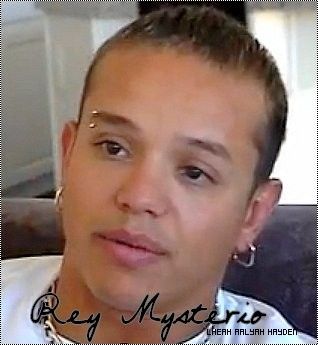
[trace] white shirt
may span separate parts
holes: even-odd
[[[49,287],[58,275],[62,261],[62,256],[45,256],[41,257],[16,259],[2,261],[1,318],[1,324],[2,344],[43,344],[48,343],[42,326],[32,322],[30,316],[32,307],[37,298],[46,293]],[[236,310],[251,316],[256,311],[261,311],[267,315],[253,326],[235,322],[237,318],[232,318],[228,324],[216,325],[219,333],[211,335],[208,343],[213,344],[303,344],[316,343],[315,339],[299,332],[297,333],[276,310],[269,306],[253,299],[233,294],[221,289],[218,294],[219,316],[224,316],[227,310],[232,311]],[[186,342],[186,344],[201,344],[207,337],[207,331]],[[263,334],[256,334],[256,329],[263,330]],[[65,339],[62,343],[73,343]],[[283,333],[290,333],[290,335],[283,335]]]

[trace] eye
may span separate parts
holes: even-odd
[[[214,182],[214,179],[206,173],[201,169],[195,166],[187,166],[183,168],[183,171],[182,175],[184,175],[194,182],[200,180],[200,178],[206,178],[211,181]]]
[[[102,148],[104,152],[105,150],[107,154],[111,156],[119,157],[124,156],[129,154],[127,150],[121,145],[117,142],[109,140],[106,140],[99,144]]]

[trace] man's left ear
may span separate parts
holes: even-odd
[[[267,221],[271,215],[275,207],[278,203],[281,195],[282,189],[282,184],[280,180],[276,179],[270,179],[259,186],[256,190],[251,198],[247,209],[245,218],[236,244],[236,251],[239,253],[247,251],[254,242],[263,229]]]

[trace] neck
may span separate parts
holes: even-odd
[[[60,304],[56,310],[54,324],[58,333],[65,337],[81,343],[86,343],[90,341],[97,343],[179,343],[195,336],[204,330],[209,325],[204,322],[197,324],[192,319],[205,321],[214,308],[213,302],[217,289],[207,291],[205,298],[183,301],[183,305],[170,311],[157,313],[151,312],[152,309],[156,310],[155,306],[160,304],[161,295],[151,296],[133,311],[125,311],[109,305],[94,297],[88,287],[79,279],[74,279],[75,275],[71,274],[62,268],[56,292]],[[195,317],[192,310],[197,310]],[[60,323],[57,319],[64,322]]]

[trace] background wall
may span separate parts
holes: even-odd
[[[35,5],[34,1],[1,1],[2,23],[7,23],[16,21],[21,20],[33,18],[37,16],[41,16],[41,11],[36,8]]]
[[[47,68],[43,18],[40,11],[35,9],[33,2],[9,2],[5,1],[1,3],[2,9],[2,63],[3,75],[2,86],[3,90],[2,97],[3,148],[3,158],[2,162],[3,172],[3,189],[11,189],[19,185],[20,190],[24,192],[26,197],[43,193],[54,186],[52,175],[53,170],[52,147],[49,112]],[[8,194],[15,192],[10,190]]]
[[[251,29],[262,43],[269,49],[276,59],[288,89],[289,99],[289,114],[287,130],[287,139],[283,146],[282,150],[272,176],[278,177],[283,181],[284,187],[281,203],[317,203],[317,23],[317,15],[315,10],[309,6],[295,6],[277,9],[258,9],[251,11],[249,17]]]

